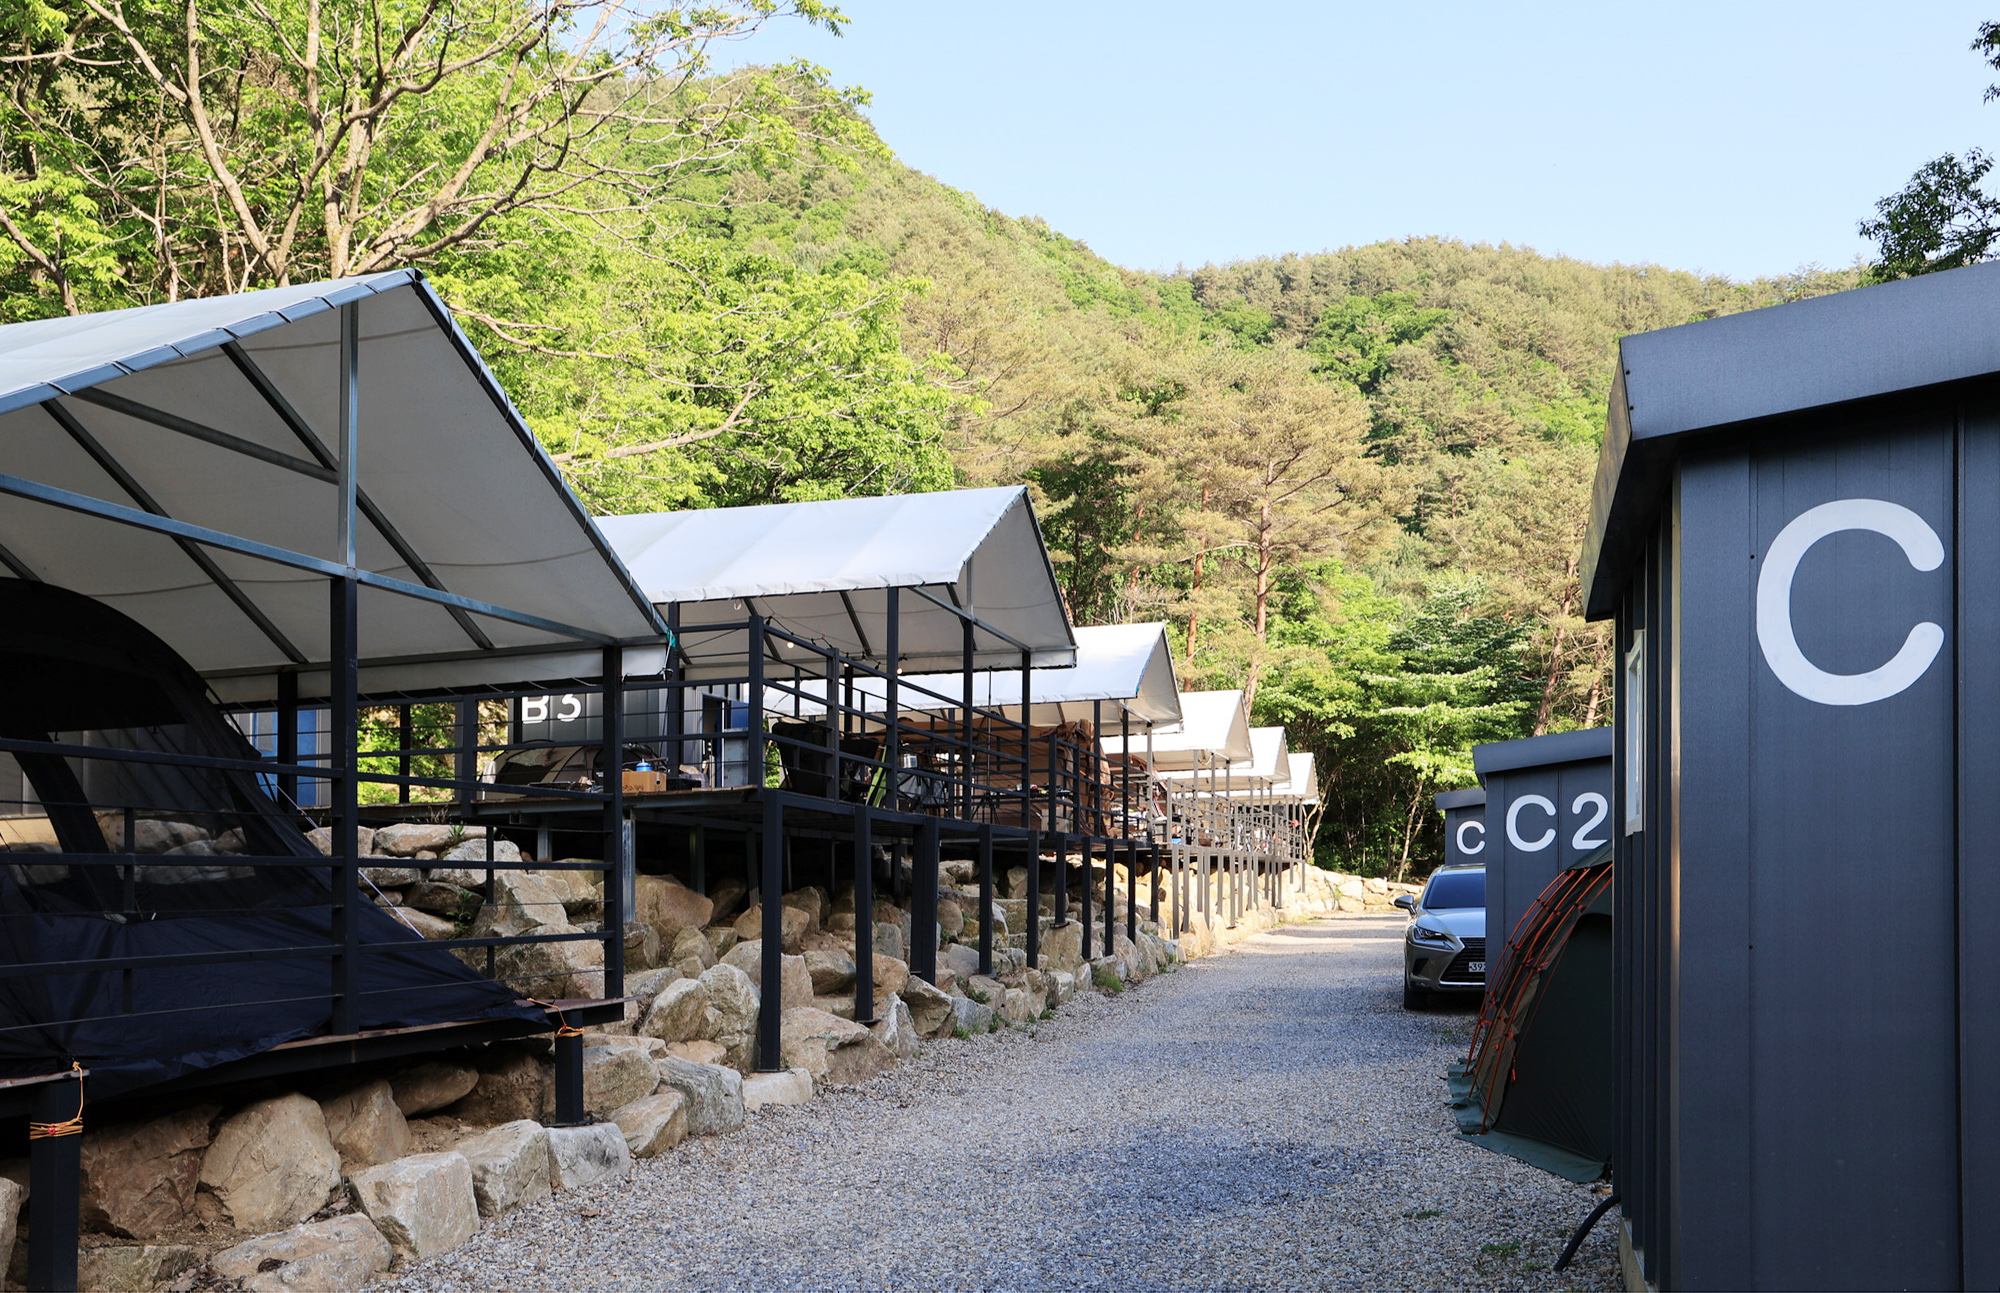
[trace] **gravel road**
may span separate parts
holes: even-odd
[[[900,1071],[797,1107],[762,1111],[741,1134],[699,1140],[638,1166],[632,1178],[564,1195],[495,1222],[454,1253],[417,1264],[390,1287],[414,1290],[643,1289],[1294,1290],[1299,1289],[1618,1288],[1614,1225],[1602,1223],[1569,1271],[1549,1272],[1568,1233],[1600,1196],[1454,1138],[1441,1074],[1469,1037],[1469,1009],[1410,1016],[1400,1008],[1400,916],[1338,918],[1260,933],[1231,951],[1151,979],[1115,998],[1083,997],[1031,1032],[931,1043]]]

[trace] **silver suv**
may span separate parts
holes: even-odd
[[[1485,925],[1486,921],[1484,865],[1454,865],[1437,868],[1418,897],[1398,896],[1393,902],[1411,914],[1405,933],[1404,1008],[1411,1010],[1427,1009],[1435,994],[1483,994],[1486,981]]]

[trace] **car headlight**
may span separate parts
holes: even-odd
[[[1417,943],[1448,947],[1453,943],[1452,936],[1446,931],[1425,927],[1420,924],[1411,924],[1408,933],[1409,940]]]

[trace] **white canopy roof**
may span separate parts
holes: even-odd
[[[1317,804],[1319,800],[1314,753],[1290,753],[1288,760],[1289,772],[1288,780],[1278,788],[1280,795],[1291,802],[1307,805]]]
[[[1235,763],[1252,758],[1252,749],[1243,690],[1184,692],[1179,698],[1184,718],[1178,730],[1153,736],[1152,747],[1153,769],[1164,772],[1213,768],[1219,763]],[[1107,751],[1117,748],[1115,742],[1106,745]]]
[[[1269,798],[1272,791],[1286,784],[1290,772],[1286,730],[1281,726],[1249,728],[1250,758],[1231,762],[1222,769],[1221,780],[1211,773],[1197,770],[1165,771],[1159,774],[1168,781],[1196,783],[1205,791],[1213,780],[1217,792],[1242,797]]]
[[[796,635],[862,659],[885,660],[887,589],[924,590],[900,595],[900,657],[904,670],[962,666],[962,620],[953,607],[975,615],[974,668],[1018,667],[1024,645],[1037,666],[1067,666],[1075,661],[1075,641],[1025,488],[998,488],[598,518],[599,527],[655,605],[676,608],[680,642],[690,676],[733,674],[743,670],[742,631],[701,632],[702,626],[740,623],[753,613]],[[782,641],[774,646],[777,658],[815,670],[819,657]]]
[[[1112,731],[1120,705],[1129,711],[1136,725],[1180,723],[1182,714],[1164,623],[1083,627],[1075,628],[1076,662],[1072,667],[1033,669],[1030,684],[1031,724],[1041,726],[1093,719],[1095,702],[1106,702],[1105,728]],[[944,710],[958,707],[963,697],[965,674],[955,673],[905,675],[899,679],[899,705],[906,710]],[[1018,722],[1021,702],[1020,670],[977,671],[972,675],[974,703],[978,708],[1000,710],[1004,717]],[[857,695],[866,697],[870,709],[880,709],[885,691],[884,679],[864,678],[857,685]],[[1143,749],[1135,734],[1134,751]]]
[[[593,637],[659,646],[661,625],[439,300],[414,270],[0,327],[0,562],[16,577],[43,580],[96,598],[136,619],[172,645],[229,700],[271,697],[278,670],[300,670],[303,694],[323,694],[330,651],[328,577],[346,568],[339,545],[343,305],[358,315],[355,567],[361,581],[359,630],[364,689],[466,682],[481,672],[539,679],[598,673]],[[466,598],[452,605],[405,595],[411,585]]]

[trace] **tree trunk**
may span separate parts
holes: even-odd
[[[1552,716],[1557,686],[1561,675],[1569,635],[1565,626],[1558,622],[1532,735],[1541,735],[1545,733]],[[1561,619],[1567,619],[1571,614],[1577,591],[1576,581],[1578,558],[1573,552],[1566,560],[1564,593],[1558,609]]]
[[[1191,597],[1185,657],[1191,676],[1196,651],[1199,616],[1199,597],[1202,586],[1205,548],[1198,547],[1193,558]],[[1210,499],[1210,488],[1204,484],[1201,494],[1201,506],[1205,510]],[[1191,686],[1192,676],[1185,681]]]
[[[1260,679],[1268,628],[1268,601],[1271,589],[1274,558],[1271,530],[1270,501],[1268,492],[1261,501],[1257,545],[1257,565],[1254,589],[1254,648],[1246,679],[1246,709],[1254,706]]]

